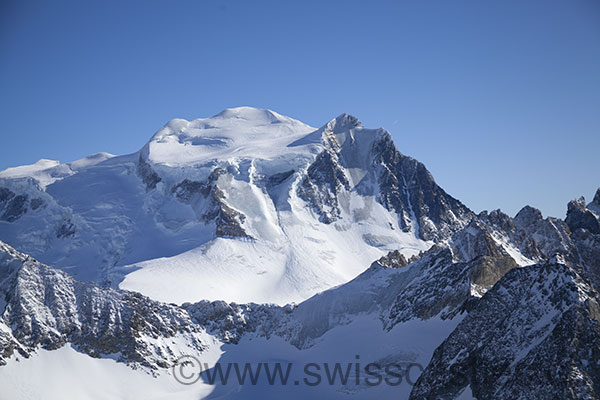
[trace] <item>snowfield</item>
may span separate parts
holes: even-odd
[[[110,400],[121,399],[125,400],[148,399],[191,400],[205,397],[212,391],[211,387],[200,382],[192,386],[181,385],[166,371],[155,377],[148,370],[142,369],[135,370],[126,365],[109,358],[92,358],[68,345],[54,351],[42,350],[28,359],[16,356],[3,367],[0,376],[0,391],[3,398],[10,399],[33,400],[39,399],[52,400],[76,399],[87,400]]]

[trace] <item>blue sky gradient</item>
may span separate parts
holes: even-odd
[[[424,162],[442,187],[476,211],[500,208],[513,216],[525,203],[540,208],[545,215],[564,216],[567,201],[584,194],[589,200],[600,183],[600,3],[596,0],[450,1],[370,2],[162,1],[4,1],[0,3],[0,110],[1,122],[0,169],[48,158],[68,162],[102,150],[121,155],[136,151],[168,120],[175,117],[190,119],[214,115],[225,108],[246,105],[272,109],[317,127],[343,112],[354,114],[368,127],[384,127],[392,133],[400,151]]]

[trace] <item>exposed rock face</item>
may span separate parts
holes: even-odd
[[[201,194],[205,199],[209,194],[212,187],[210,182],[204,182],[192,181],[186,178],[182,181],[173,187],[171,191],[180,200],[184,202],[189,202],[193,199],[196,194]]]
[[[76,231],[75,225],[73,224],[71,220],[68,220],[61,224],[56,233],[57,238],[66,238],[70,237],[74,235]]]
[[[146,162],[140,153],[137,165],[137,171],[138,175],[143,182],[146,186],[146,190],[151,190],[155,189],[158,183],[162,180],[158,174],[153,170],[149,163]]]
[[[413,230],[417,236],[425,240],[437,241],[446,238],[466,225],[475,215],[459,201],[450,196],[439,187],[423,164],[400,153],[393,142],[391,135],[383,129],[375,130],[365,129],[356,118],[346,114],[343,114],[317,131],[326,149],[320,153],[308,169],[307,174],[298,190],[299,196],[308,202],[317,212],[324,223],[332,223],[341,217],[341,204],[345,192],[353,190],[365,195],[374,195],[385,208],[398,214],[400,227],[405,231]],[[352,170],[361,169],[368,173],[361,177],[352,176]]]
[[[567,216],[565,221],[571,230],[571,231],[575,231],[579,229],[585,229],[594,234],[600,234],[600,217],[597,215],[586,206],[585,200],[582,196],[580,199],[571,201],[568,205]],[[598,197],[597,193],[596,197]]]
[[[45,205],[44,201],[38,197],[31,198],[26,194],[18,194],[6,187],[0,187],[0,221],[14,222],[30,210],[34,211]]]
[[[481,255],[496,257],[508,256],[505,250],[503,250],[493,238],[488,230],[480,223],[476,221],[472,221],[466,228],[454,234],[449,242],[451,250],[452,249],[455,260],[469,261]]]
[[[274,174],[268,177],[267,184],[267,188],[271,188],[276,186],[279,185],[285,181],[295,173],[295,170],[288,170],[290,171],[286,171],[279,173]]]
[[[514,220],[506,214],[499,210],[495,210],[490,212],[484,211],[478,215],[479,222],[485,226],[490,231],[499,233],[511,244],[516,247],[521,254],[531,260],[539,260],[545,257],[538,248],[535,241],[528,235],[526,231],[516,225]],[[541,211],[529,207],[534,216],[538,216],[541,220]]]
[[[5,188],[0,188],[0,210],[1,214],[0,219],[9,222],[14,222],[20,217],[27,212],[27,203],[28,197],[25,195],[17,195],[9,189]]]
[[[30,202],[30,206],[32,210],[36,210],[39,208],[44,206],[44,203],[42,199],[37,198],[33,198]]]
[[[251,333],[269,338],[281,331],[283,326],[282,322],[289,318],[295,307],[291,305],[282,307],[268,304],[243,304],[227,303],[223,301],[203,301],[193,304],[185,303],[182,307],[188,311],[195,322],[204,327],[211,333],[216,334],[223,342],[237,344],[243,335]]]
[[[0,187],[0,202],[5,202],[9,200],[13,197],[16,195],[10,190],[6,188],[2,187]]]
[[[599,248],[600,240],[600,235],[598,231],[599,218],[596,212],[597,206],[597,200],[593,201],[586,206],[584,198],[569,202],[566,221],[550,217],[543,219],[541,212],[529,206],[525,207],[516,215],[514,220],[515,226],[534,242],[541,256],[539,259],[549,259],[558,254],[566,263],[591,279],[593,285],[600,288],[600,252]],[[597,191],[595,199],[599,197]]]
[[[12,222],[16,220],[22,215],[27,212],[27,196],[21,195],[16,195],[10,199],[7,203],[3,214],[2,219],[9,222]]]
[[[573,244],[570,238],[570,230],[567,224],[563,221],[557,218],[550,217],[543,219],[542,213],[538,210],[529,206],[527,206],[518,212],[514,219],[514,223],[516,228],[524,231],[535,243],[541,254],[545,258],[551,258],[555,253],[568,254],[572,252]]]
[[[600,288],[600,189],[598,189],[593,201],[586,205],[583,197],[578,200],[571,201],[568,206],[567,216],[565,221],[571,231],[571,238],[574,248],[568,261],[575,265],[578,265],[591,280],[598,291]]]
[[[428,319],[441,313],[441,318],[447,318],[455,315],[461,307],[471,296],[471,289],[468,275],[465,270],[469,267],[464,263],[453,263],[452,254],[448,249],[432,249],[423,256],[411,269],[418,267],[421,278],[410,283],[402,292],[398,294],[389,312],[387,328],[390,329],[397,324],[416,318],[421,319]]]
[[[244,214],[234,209],[227,204],[225,192],[219,188],[217,182],[220,176],[228,174],[223,168],[215,168],[210,175],[207,181],[202,182],[186,179],[171,188],[171,192],[181,201],[191,205],[200,211],[200,219],[207,223],[214,222],[216,226],[215,231],[216,236],[221,237],[239,237],[252,239],[243,228],[243,224],[246,218]]]
[[[227,205],[225,201],[225,196],[224,192],[215,186],[212,195],[213,210],[204,215],[205,221],[209,221],[214,220],[216,224],[216,235],[220,237],[240,237],[251,238],[245,231],[242,226],[246,218],[245,215]]]
[[[576,264],[576,268],[579,268],[589,277],[596,288],[596,290],[600,290],[600,235],[595,235],[584,229],[580,229],[575,232],[572,235],[573,240],[579,260],[578,264]]]
[[[373,144],[373,165],[378,167],[378,180],[380,187],[380,194],[379,198],[383,205],[390,210],[394,210],[400,215],[403,228],[408,229],[412,221],[418,224],[418,235],[425,240],[437,240],[448,237],[466,225],[474,216],[472,212],[459,201],[449,195],[435,183],[434,179],[423,164],[410,157],[405,156],[398,151],[393,143],[391,136],[387,134]]]
[[[600,314],[598,293],[573,269],[565,265],[546,263],[512,270],[478,301],[473,309],[437,350],[412,391],[411,399],[455,399],[468,384],[477,399],[517,398],[597,398],[600,394]]]
[[[72,343],[80,350],[94,357],[117,354],[118,361],[142,365],[152,368],[168,368],[182,353],[203,351],[204,346],[200,339],[203,330],[192,322],[188,314],[177,307],[156,302],[136,293],[109,289],[102,289],[92,284],[78,282],[65,273],[48,267],[0,242],[0,299],[6,306],[0,318],[0,323],[12,328],[11,334],[0,329],[0,365],[5,364],[6,360],[15,350],[25,357],[40,347],[50,350]],[[179,342],[185,342],[186,347],[177,347]]]
[[[303,199],[313,206],[320,217],[320,221],[327,224],[331,223],[340,218],[341,213],[339,201],[339,196],[343,189],[350,190],[349,182],[342,167],[339,162],[338,156],[330,150],[325,150],[317,156],[316,160],[311,164],[303,181],[298,190],[298,195]]]
[[[469,232],[460,231],[452,237],[454,249],[446,247],[434,247],[417,260],[411,268],[414,273],[418,272],[420,278],[415,280],[408,285],[399,293],[390,309],[387,326],[389,330],[397,324],[416,318],[423,319],[428,319],[439,315],[441,319],[451,318],[468,309],[511,269],[517,267],[516,262],[490,239],[486,231]],[[459,262],[454,254],[461,247],[462,258]],[[463,250],[474,245],[468,240],[474,240],[475,245],[471,252]],[[477,239],[465,239],[473,236]]]
[[[401,268],[409,264],[409,262],[399,251],[395,250],[390,252],[386,255],[377,260],[375,263],[385,267],[394,268]]]

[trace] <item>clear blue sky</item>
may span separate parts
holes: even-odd
[[[210,116],[228,107],[244,105],[269,108],[318,127],[344,111],[358,116],[367,127],[383,127],[392,132],[400,151],[424,162],[442,187],[476,211],[501,208],[513,216],[525,203],[538,207],[547,215],[564,216],[567,201],[584,194],[589,200],[600,183],[600,2],[596,0],[442,1],[353,2],[263,1],[29,1],[3,0],[0,4],[0,169],[48,158],[68,162],[102,150],[121,155],[136,151],[168,120],[177,116],[188,119]]]

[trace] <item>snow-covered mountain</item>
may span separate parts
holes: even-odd
[[[365,129],[355,117],[344,114],[317,129],[271,111],[243,107],[226,110],[211,118],[189,121],[174,119],[157,132],[139,152],[121,157],[103,153],[67,164],[43,160],[31,166],[13,168],[0,172],[0,239],[45,262],[72,274],[77,279],[138,291],[157,300],[180,303],[204,299],[285,303],[303,300],[316,293],[354,278],[376,259],[395,249],[410,258],[466,225],[474,215],[464,205],[444,192],[421,163],[398,152],[388,131]]]
[[[138,153],[121,157],[103,153],[65,165],[47,160],[0,172],[0,262],[0,398],[115,398],[303,398],[344,399],[393,398],[434,399],[559,398],[600,399],[600,188],[590,204],[582,198],[568,203],[566,219],[544,218],[540,211],[526,205],[513,219],[499,210],[475,214],[440,188],[421,163],[398,152],[387,131],[365,129],[356,118],[344,114],[317,129],[270,111],[243,107],[225,111],[213,117],[194,121],[174,120],[158,131]],[[293,367],[288,384],[271,384],[264,375],[254,384],[210,382],[210,372],[227,363],[290,363]],[[303,365],[334,366],[351,364],[348,381],[333,384],[305,385]],[[181,355],[189,355],[206,364],[200,380],[191,386],[178,384],[173,375]],[[399,366],[404,380],[396,385],[367,383],[363,368],[370,363]]]

